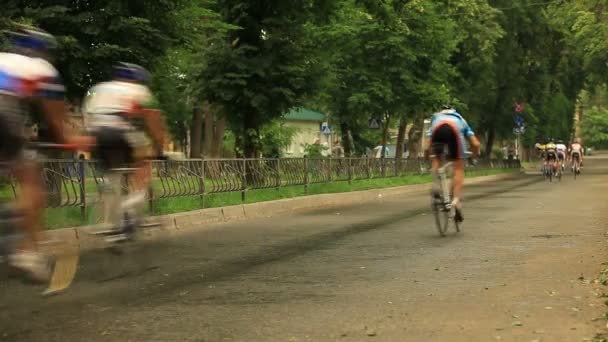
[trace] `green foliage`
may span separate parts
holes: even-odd
[[[608,109],[594,107],[586,111],[581,127],[583,140],[586,146],[592,146],[595,148],[608,148]]]
[[[321,158],[325,157],[325,153],[328,149],[329,148],[325,146],[320,144],[306,144],[305,147],[304,151],[304,155],[309,158]]]
[[[305,28],[307,24],[317,20],[322,11],[327,9],[328,3],[319,0],[291,1],[226,0],[217,3],[214,8],[222,15],[223,21],[238,28],[230,31],[226,39],[211,50],[208,55],[207,66],[199,76],[203,90],[209,100],[220,105],[230,114],[229,118],[232,128],[240,133],[243,139],[242,143],[245,154],[250,157],[256,156],[260,148],[259,131],[260,127],[285,113],[291,108],[299,105],[304,95],[314,90],[314,73],[309,71],[315,66],[310,61],[311,42],[308,38]]]
[[[291,145],[293,137],[298,133],[297,128],[283,125],[280,121],[274,121],[264,126],[261,130],[260,139],[262,156],[266,158],[276,158],[283,157],[282,151],[290,145]]]

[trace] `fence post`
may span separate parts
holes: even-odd
[[[370,179],[371,179],[371,167],[370,162],[371,164],[371,157],[370,159],[367,155],[366,160],[366,168],[367,178]]]
[[[353,176],[353,172],[352,157],[348,157],[347,159],[348,163],[347,167],[348,177],[348,184],[351,185],[352,183]]]
[[[242,167],[242,183],[241,198],[243,203],[244,203],[246,199],[247,179],[247,160],[245,156],[243,156]]]
[[[148,187],[148,191],[149,207],[150,215],[154,215],[154,193],[153,182],[150,182],[150,184]],[[154,162],[156,161],[150,161],[150,179],[153,179],[154,173]]]
[[[280,191],[281,185],[281,159],[279,156],[276,161],[276,183],[277,191]]]
[[[204,156],[203,156],[200,161],[200,170],[199,189],[199,193],[201,200],[201,208],[205,209],[205,187],[204,183],[205,179],[205,163]]]
[[[86,182],[85,184],[86,178],[86,171],[85,166],[86,168],[85,160],[79,160],[79,174],[80,182],[79,180],[80,186],[80,196],[81,214],[82,222],[86,224]]]
[[[305,193],[308,193],[308,186],[309,182],[308,171],[309,173],[308,164],[308,157],[306,156],[304,156],[304,161],[303,159],[304,165],[304,189]]]
[[[332,182],[333,178],[333,171],[332,167],[333,165],[332,161],[332,157],[330,154],[328,162],[328,178],[329,182]]]
[[[381,177],[384,178],[386,177],[386,159],[387,158],[383,157],[381,159]]]

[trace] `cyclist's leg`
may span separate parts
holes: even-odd
[[[18,249],[11,257],[11,265],[26,272],[31,279],[37,281],[44,281],[48,280],[50,273],[47,260],[42,254],[38,252],[38,245],[40,240],[41,224],[46,202],[44,183],[39,165],[33,160],[20,159],[13,162],[11,170],[19,185],[20,192],[15,204],[17,211],[21,214],[23,219],[18,227],[24,232],[24,236]]]

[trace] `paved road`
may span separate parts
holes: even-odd
[[[592,282],[606,259],[606,220],[608,205],[608,159],[595,158],[578,181],[567,178],[560,184],[547,184],[538,176],[523,176],[513,180],[467,187],[464,233],[439,239],[430,217],[428,193],[409,195],[405,198],[388,198],[382,203],[311,212],[285,217],[256,220],[210,227],[193,235],[180,235],[148,252],[115,256],[105,252],[84,256],[78,280],[69,292],[45,300],[35,296],[35,289],[14,282],[4,283],[0,289],[0,341],[495,341],[580,341],[601,331],[604,323],[591,321],[603,313],[605,306],[597,295],[602,289]]]

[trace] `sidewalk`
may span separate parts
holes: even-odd
[[[159,216],[164,228],[148,233],[148,239],[161,239],[168,234],[177,234],[182,232],[205,229],[212,225],[258,218],[263,218],[288,215],[294,212],[300,212],[323,208],[329,208],[368,203],[381,202],[388,197],[431,191],[431,183],[389,188],[306,196],[287,199],[215,208],[204,209],[169,215]],[[107,247],[104,239],[91,235],[95,228],[94,226],[83,226],[81,227],[58,229],[44,232],[49,239],[65,241],[83,251],[95,250]],[[504,174],[471,178],[465,179],[465,184],[476,184],[495,181],[522,176],[520,172]]]

